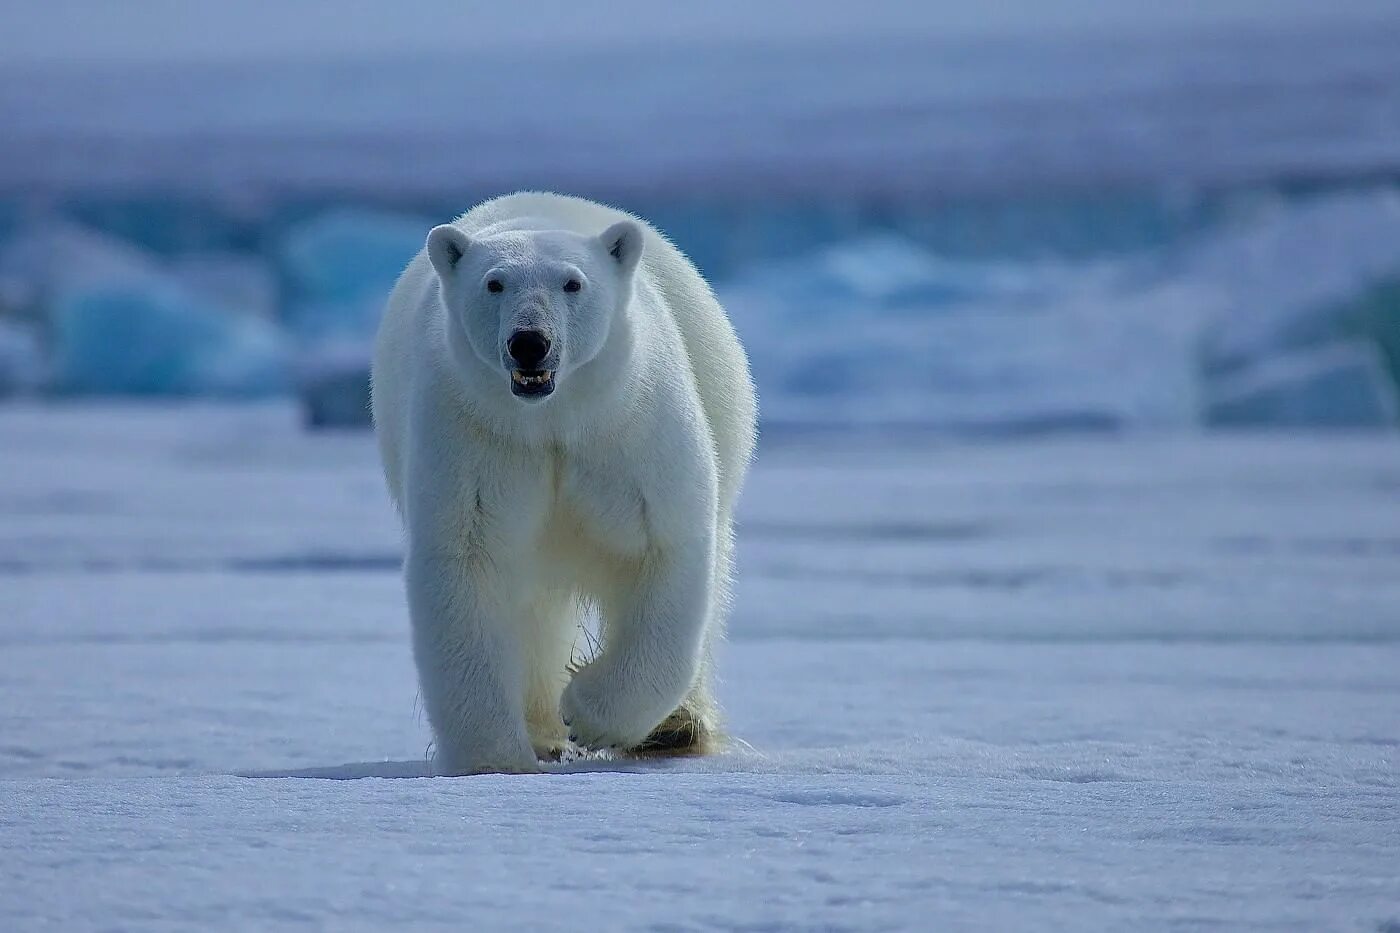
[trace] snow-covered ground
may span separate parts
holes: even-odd
[[[970,445],[924,438],[809,434],[766,437],[742,510],[740,583],[723,691],[735,733],[753,746],[716,759],[665,763],[580,762],[540,776],[399,780],[423,775],[427,730],[418,710],[397,568],[398,538],[368,434],[303,436],[290,408],[82,406],[0,408],[0,929],[468,928],[787,929],[1400,928],[1400,440],[1378,435],[1068,437]]]

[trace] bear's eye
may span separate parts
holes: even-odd
[[[578,279],[570,278],[564,283],[563,290],[569,293],[575,293],[581,291],[581,283]]]
[[[501,293],[504,289],[503,283],[498,279],[493,278],[487,281],[487,290],[492,293]]]

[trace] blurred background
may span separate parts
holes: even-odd
[[[428,229],[488,197],[518,189],[553,189],[607,201],[651,219],[688,252],[718,289],[753,357],[767,432],[818,428],[911,429],[962,435],[1336,425],[1394,430],[1400,374],[1400,12],[1385,0],[1062,3],[720,1],[703,5],[425,2],[410,4],[54,0],[0,5],[0,393],[6,398],[295,399],[308,426],[366,426],[367,351],[387,290]],[[883,358],[871,366],[868,340],[879,339]]]

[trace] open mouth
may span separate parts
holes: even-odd
[[[555,385],[554,378],[554,370],[526,370],[516,369],[511,371],[511,391],[516,397],[533,398],[542,398],[552,393]]]

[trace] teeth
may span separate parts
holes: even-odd
[[[537,375],[528,375],[518,370],[513,370],[511,374],[513,381],[518,384],[524,386],[548,384],[553,375],[552,371],[546,371]]]

